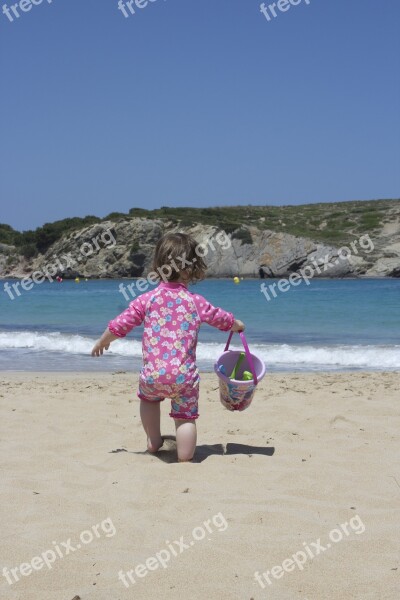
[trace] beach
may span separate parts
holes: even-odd
[[[177,464],[173,439],[167,439],[158,455],[147,454],[136,395],[138,373],[3,372],[0,392],[2,468],[1,489],[1,596],[11,600],[136,599],[251,600],[395,600],[399,589],[400,479],[399,462],[400,412],[398,404],[399,372],[285,373],[267,374],[258,388],[252,405],[242,413],[227,412],[219,402],[217,377],[211,373],[202,374],[197,448],[193,464]],[[173,421],[168,417],[169,406],[162,406],[162,433],[173,437]]]

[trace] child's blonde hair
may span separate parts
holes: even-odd
[[[207,267],[203,259],[197,252],[198,244],[194,238],[187,234],[181,233],[168,233],[160,238],[156,246],[153,262],[153,270],[159,273],[163,271],[162,267],[170,267],[171,273],[166,275],[166,279],[171,282],[177,281],[183,277],[187,281],[195,282],[204,279],[206,273]]]

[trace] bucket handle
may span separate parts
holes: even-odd
[[[253,376],[255,386],[256,384],[257,386],[258,382],[258,381],[251,354],[244,334],[243,332],[239,332],[241,339],[245,352],[248,363]],[[231,340],[234,332],[232,331],[231,331],[228,338],[225,348],[224,352],[228,351]]]

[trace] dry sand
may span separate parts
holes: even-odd
[[[194,464],[177,464],[173,440],[156,456],[147,455],[135,393],[137,374],[83,374],[3,373],[1,388],[1,538],[0,567],[14,568],[32,561],[39,568],[43,554],[58,547],[65,555],[69,544],[82,547],[54,561],[51,570],[45,565],[25,576],[15,572],[20,580],[10,585],[0,573],[0,598],[15,600],[130,599],[253,600],[394,600],[400,597],[399,535],[400,531],[399,373],[281,374],[265,377],[250,408],[242,413],[230,413],[220,406],[215,375],[202,376],[198,447]],[[317,552],[317,539],[326,549],[298,568],[291,558],[298,552]],[[133,570],[147,559],[150,571],[139,568],[129,589],[118,578],[118,572]],[[287,572],[276,568],[263,589],[253,575],[269,571],[286,560]],[[166,557],[167,540],[175,551],[165,569],[152,556]],[[164,434],[173,434],[173,424],[164,405],[162,422]],[[86,531],[101,523],[97,536]],[[27,574],[33,568],[26,564],[22,569]],[[179,540],[189,547],[180,551]],[[347,522],[347,535],[340,526]]]

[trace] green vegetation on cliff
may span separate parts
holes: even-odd
[[[47,223],[35,230],[30,230],[22,232],[16,231],[8,225],[0,224],[0,243],[2,243],[16,246],[19,251],[27,258],[31,258],[39,253],[44,253],[53,243],[59,239],[66,233],[71,231],[80,229],[103,220],[94,216],[87,216],[83,218],[76,217],[64,219],[51,223]]]
[[[45,224],[33,231],[18,232],[8,225],[0,224],[0,243],[16,246],[19,252],[29,258],[44,252],[64,234],[97,223],[109,220],[118,221],[139,217],[149,219],[161,219],[174,225],[189,226],[198,223],[216,226],[246,243],[252,243],[251,233],[244,226],[253,226],[259,229],[286,233],[336,245],[344,244],[365,233],[372,233],[381,229],[384,222],[397,219],[400,212],[400,200],[374,200],[283,206],[229,206],[209,208],[174,207],[163,207],[153,210],[148,210],[141,208],[132,208],[128,214],[113,212],[103,218],[92,216],[70,218]]]

